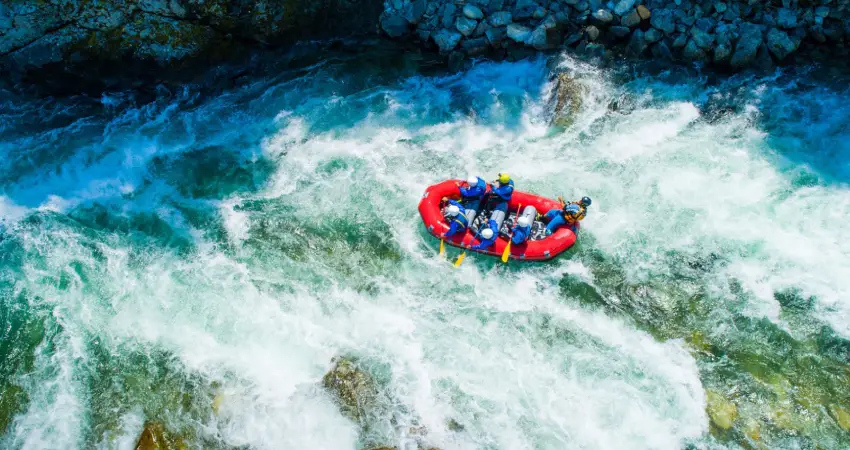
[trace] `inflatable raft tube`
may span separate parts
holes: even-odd
[[[563,226],[551,235],[543,238],[542,233],[534,231],[546,226],[541,222],[536,222],[532,229],[532,235],[538,235],[523,244],[511,245],[509,257],[516,260],[541,261],[552,259],[572,246],[576,240],[575,233]],[[458,200],[460,196],[459,185],[463,185],[464,180],[447,180],[427,188],[419,204],[419,212],[426,228],[430,234],[438,238],[450,228],[444,217],[440,202],[443,197]],[[512,227],[517,209],[521,204],[523,210],[532,205],[541,215],[552,209],[560,209],[561,205],[558,201],[524,192],[514,191],[509,207],[510,218],[506,219],[502,231],[508,226]],[[459,233],[445,240],[446,244],[461,248],[468,248],[480,242],[475,237],[475,231],[471,225],[464,234]],[[475,252],[500,257],[508,243],[507,237],[501,233],[494,245],[487,251],[470,250]],[[490,213],[485,211],[488,219]]]

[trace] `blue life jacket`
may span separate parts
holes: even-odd
[[[469,188],[464,187],[460,187],[460,194],[464,200],[480,200],[484,195],[486,191],[486,182],[481,178],[477,176],[477,182],[474,186],[470,186]]]
[[[459,214],[453,217],[446,216],[446,219],[450,226],[449,231],[444,235],[447,237],[452,237],[455,233],[463,231],[468,227],[468,220],[466,216],[466,209],[458,202],[454,200],[449,200],[448,204],[457,206],[459,209]]]
[[[480,242],[476,245],[471,247],[471,249],[476,250],[486,250],[490,248],[495,242],[498,237],[498,227],[496,221],[491,219],[488,223],[488,228],[494,231],[493,236],[489,239],[482,239],[480,235],[480,229],[479,232],[479,236]]]
[[[510,202],[514,189],[514,183],[512,179],[506,184],[502,184],[497,188],[492,189],[492,193],[497,195],[502,201],[506,202]]]
[[[531,231],[531,224],[524,227],[520,227],[519,225],[515,225],[512,231],[513,232],[512,243],[517,245],[523,243],[529,239]]]

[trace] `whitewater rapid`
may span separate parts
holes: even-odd
[[[28,394],[0,442],[4,448],[132,448],[145,420],[158,420],[195,437],[199,447],[352,449],[378,444],[417,448],[411,427],[425,425],[427,445],[448,449],[666,449],[728,445],[709,433],[704,384],[722,385],[728,377],[701,366],[681,333],[663,327],[677,320],[723,344],[745,341],[738,319],[763,320],[801,339],[820,325],[850,339],[850,193],[847,189],[847,94],[820,87],[800,90],[795,80],[741,76],[713,84],[664,71],[630,76],[561,56],[558,63],[584,87],[583,104],[571,127],[562,132],[548,126],[548,97],[553,89],[544,60],[480,64],[461,74],[436,76],[359,73],[330,61],[206,97],[187,87],[140,106],[123,94],[105,95],[98,104],[7,103],[3,111],[0,209],[3,244],[3,307],[18,312],[9,323],[36,323],[44,338],[14,340],[32,362],[6,365],[11,380]],[[493,259],[471,254],[458,270],[437,255],[438,244],[423,231],[416,207],[426,185],[472,172],[489,178],[508,170],[520,190],[594,200],[575,249],[551,263],[502,265]],[[361,358],[383,387],[390,412],[366,433],[343,416],[319,382],[337,354]],[[788,320],[776,294],[790,291],[813,302],[801,319]],[[688,320],[683,298],[704,309],[699,324]],[[832,431],[807,430],[806,439],[835,443]],[[464,426],[463,432],[449,430],[451,419]]]

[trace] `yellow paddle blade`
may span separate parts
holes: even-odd
[[[441,239],[440,242],[439,256],[444,256],[445,252],[444,245],[444,240]]]
[[[508,241],[508,243],[503,252],[501,259],[503,263],[507,263],[509,256],[510,251],[511,241]]]
[[[454,264],[454,267],[459,267],[463,261],[466,255],[466,253],[464,250],[458,258]]]

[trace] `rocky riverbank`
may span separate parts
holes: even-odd
[[[621,0],[604,3],[599,0],[387,0],[380,22],[384,34],[397,39],[413,39],[448,56],[449,62],[456,65],[465,58],[486,54],[502,57],[521,56],[532,50],[572,48],[581,53],[602,54],[621,50],[626,56],[700,62],[737,70],[750,66],[789,62],[803,46],[828,52],[843,51],[850,35],[850,0],[779,1],[679,0]]]
[[[377,33],[442,54],[454,69],[470,58],[480,56],[517,59],[537,51],[567,48],[586,55],[620,55],[702,63],[734,70],[777,63],[807,62],[812,58],[845,54],[850,34],[850,0],[744,0],[621,0],[604,3],[600,0],[370,0],[268,0],[253,2],[226,0],[13,0],[0,4],[0,81],[46,87],[48,92],[86,92],[114,88],[129,78],[140,85],[158,79],[164,73],[177,73],[243,57],[249,49],[282,47],[297,41]]]
[[[53,91],[95,90],[120,85],[118,78],[143,80],[160,76],[163,71],[173,72],[196,67],[205,67],[244,56],[250,49],[279,47],[301,40],[322,39],[375,32],[382,5],[380,0],[262,0],[258,1],[216,0],[11,0],[0,2],[0,81],[39,85]]]

